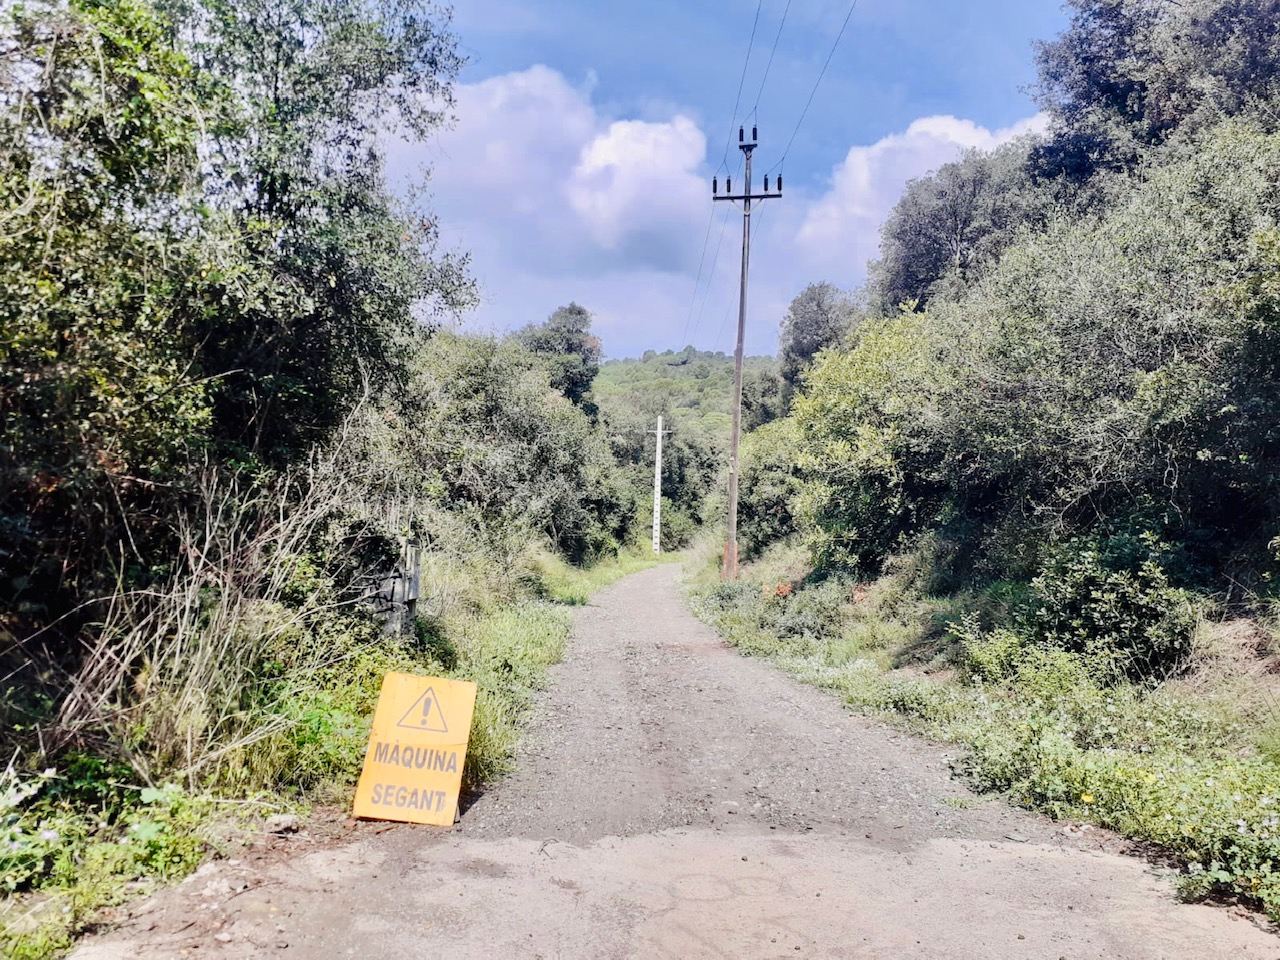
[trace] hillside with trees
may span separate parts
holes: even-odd
[[[699,351],[689,347],[681,351],[647,352],[639,359],[613,359],[603,363],[593,391],[603,424],[620,462],[628,464],[637,491],[652,490],[653,433],[658,415],[664,420],[663,511],[662,542],[665,550],[686,546],[702,526],[721,524],[725,507],[723,485],[728,459],[728,442],[731,427],[734,365],[732,355]],[[749,428],[780,415],[781,386],[772,357],[744,357],[743,422]],[[640,512],[647,516],[650,500],[641,499]]]

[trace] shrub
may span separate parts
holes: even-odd
[[[687,546],[699,529],[699,523],[689,512],[665,496],[662,499],[660,542],[661,549],[666,552],[677,551]]]
[[[965,665],[971,677],[987,682],[1001,682],[1013,674],[1024,652],[1025,638],[1015,631],[1003,628],[985,632],[978,629],[976,617],[967,617],[962,623],[954,628],[962,643],[965,659]]]
[[[1172,586],[1166,573],[1154,556],[1160,544],[1153,535],[1146,537],[1146,556],[1115,559],[1087,540],[1071,540],[1047,563],[1032,585],[1037,596],[1029,626],[1035,641],[1082,655],[1097,662],[1104,671],[1137,679],[1168,675],[1189,653],[1197,614],[1190,593]]]
[[[743,445],[740,501],[739,506],[739,537],[742,559],[747,560],[757,556],[770,544],[784,539],[796,531],[797,498],[801,489],[801,472],[798,464],[799,452],[795,422],[789,418],[765,425],[748,434]]]
[[[760,625],[781,638],[829,638],[840,633],[850,596],[848,584],[842,579],[834,578],[819,584],[806,586],[802,589],[783,591],[776,588],[763,605]]]

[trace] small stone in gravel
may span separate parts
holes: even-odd
[[[298,832],[299,826],[299,820],[297,816],[292,814],[280,814],[269,817],[266,822],[265,828],[268,833],[281,834]]]
[[[224,879],[217,878],[209,881],[199,892],[199,895],[208,898],[215,898],[229,895],[233,892],[232,885]]]
[[[231,934],[224,931],[215,934],[214,939],[222,943],[229,943],[233,938]]]

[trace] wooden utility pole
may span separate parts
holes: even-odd
[[[654,479],[652,543],[654,554],[661,554],[660,543],[661,489],[662,472],[663,417],[657,416]]]
[[[713,201],[743,201],[743,242],[740,287],[740,298],[735,357],[735,370],[729,484],[728,523],[728,536],[724,557],[723,576],[725,580],[735,580],[738,575],[737,519],[739,484],[739,454],[741,423],[742,376],[750,248],[750,220],[753,201],[777,198],[782,196],[782,176],[778,176],[776,192],[770,192],[769,177],[765,176],[763,193],[752,194],[752,154],[757,145],[757,130],[753,125],[751,142],[745,141],[745,128],[739,127],[739,148],[745,156],[745,188],[743,193],[735,195],[732,190],[731,179],[726,178],[726,194],[719,194],[717,180],[713,178]]]

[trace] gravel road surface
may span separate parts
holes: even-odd
[[[117,928],[80,946],[77,960],[139,960],[152,957],[427,958],[867,958],[932,958],[1280,960],[1280,938],[1237,910],[1177,903],[1170,880],[1099,831],[1080,832],[972,795],[950,775],[945,751],[845,712],[835,698],[786,678],[765,663],[741,657],[689,614],[679,593],[676,568],[667,565],[618,581],[577,612],[573,641],[534,717],[516,772],[473,801],[453,829],[363,824],[332,840],[315,827],[239,859],[212,862],[184,883],[136,906]]]

